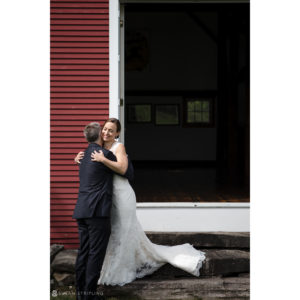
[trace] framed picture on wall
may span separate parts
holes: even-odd
[[[152,105],[150,104],[128,104],[127,107],[127,122],[130,123],[151,123],[152,121]]]
[[[155,107],[155,125],[178,125],[180,124],[179,117],[179,109],[180,105],[178,104],[156,104]]]
[[[149,71],[150,55],[150,49],[149,45],[151,44],[150,39],[150,35],[149,31],[145,30],[128,29],[126,30],[125,49],[125,68],[126,72],[135,71],[141,72],[145,72]]]

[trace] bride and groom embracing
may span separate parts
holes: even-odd
[[[175,246],[165,246],[152,243],[145,234],[136,216],[136,199],[135,194],[129,182],[133,177],[133,169],[131,164],[128,160],[124,145],[116,141],[120,133],[121,127],[118,119],[110,118],[104,123],[102,131],[99,123],[93,122],[85,127],[84,134],[89,144],[84,152],[79,152],[75,159],[79,166],[80,184],[78,198],[74,211],[73,218],[77,219],[80,245],[75,267],[76,279],[76,295],[78,300],[102,299],[97,293],[97,284],[116,285],[123,285],[145,276],[151,274],[165,264],[169,263],[199,277],[199,271],[205,258],[205,253],[194,248],[188,243]]]

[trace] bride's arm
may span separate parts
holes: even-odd
[[[101,150],[98,152],[95,150],[92,154],[91,153],[92,161],[96,161],[101,162],[106,166],[115,172],[120,174],[123,175],[126,173],[128,166],[128,160],[125,148],[123,144],[119,144],[116,150],[115,155],[117,159],[117,161],[115,162],[110,160],[106,158]]]
[[[84,155],[84,151],[80,151],[74,159],[75,163],[80,164],[80,160],[82,159]]]

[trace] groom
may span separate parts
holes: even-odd
[[[85,151],[84,156],[79,165],[79,170],[80,184],[78,198],[73,214],[73,218],[77,219],[79,235],[80,245],[75,267],[76,279],[76,300],[91,300],[102,299],[97,294],[97,282],[99,278],[107,247],[111,230],[110,219],[110,213],[112,202],[112,186],[113,172],[103,164],[91,160],[91,153],[95,150],[102,150],[106,158],[116,162],[116,158],[113,153],[101,147],[101,128],[99,123],[93,122],[85,126],[84,133],[85,137],[89,144]]]

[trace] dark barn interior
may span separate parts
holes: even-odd
[[[191,4],[129,4],[125,5],[125,131],[125,143],[127,151],[133,162],[136,176],[134,186],[138,202],[249,202],[250,168],[250,123],[250,77],[250,55],[249,3],[223,4]]]

